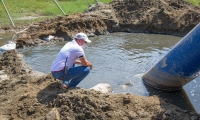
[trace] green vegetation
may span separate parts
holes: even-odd
[[[184,1],[190,2],[195,5],[198,6],[200,6],[200,0],[186,0]]]
[[[89,5],[97,3],[96,2],[96,0],[56,0],[57,2],[64,12],[63,13],[56,4],[54,0],[3,0],[8,11],[16,27],[19,26],[26,25],[43,20],[47,18],[53,18],[56,16],[64,16],[64,13],[65,13],[67,15],[75,13],[82,12],[87,9]],[[11,22],[3,5],[1,1],[0,8],[0,26],[4,27],[5,26],[12,26]],[[98,2],[107,3],[111,2],[113,0],[98,0]],[[32,17],[34,17],[37,19],[28,19]]]
[[[55,0],[3,0],[14,23],[16,27],[19,26],[27,25],[36,22],[41,21],[47,18],[53,18],[56,16],[64,16],[63,12],[61,11],[54,1]],[[108,3],[112,1],[113,0],[57,0],[57,2],[63,10],[65,13],[67,15],[75,13],[82,12],[87,9],[89,5],[97,3],[96,2],[96,1],[104,3]],[[4,27],[5,26],[12,26],[11,22],[1,1],[0,8],[0,26]],[[200,6],[200,0],[184,0],[192,3],[195,5]],[[32,17],[35,17],[35,19],[28,19]]]

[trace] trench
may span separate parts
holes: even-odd
[[[87,45],[85,49],[85,53],[87,58],[93,65],[93,69],[89,75],[77,86],[79,87],[86,88],[90,88],[97,84],[101,82],[105,82],[111,85],[113,89],[113,94],[121,94],[132,93],[138,95],[147,96],[156,95],[185,110],[191,110],[200,113],[200,77],[198,77],[187,84],[181,90],[177,91],[169,92],[156,89],[150,87],[145,85],[142,81],[141,76],[146,72],[162,58],[166,54],[172,49],[175,44],[182,39],[182,37],[167,35],[154,34],[132,33],[125,33],[120,32],[116,33],[112,33],[109,35],[105,35],[93,37],[90,38],[92,43]],[[50,72],[50,67],[58,52],[63,46],[67,42],[60,42],[53,45],[33,47],[22,49],[18,49],[18,52],[24,55],[25,60],[31,67],[34,70],[46,73]],[[0,36],[1,40],[0,44],[3,44],[3,42],[11,38],[7,36]]]

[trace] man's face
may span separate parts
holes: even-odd
[[[86,41],[79,39],[77,41],[79,45],[79,46],[83,47],[86,43]]]

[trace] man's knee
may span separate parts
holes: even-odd
[[[84,72],[89,74],[90,72],[90,67],[87,66],[84,71],[86,71]]]

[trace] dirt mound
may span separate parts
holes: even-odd
[[[147,1],[141,0],[117,0],[111,3],[115,11],[116,15],[116,16],[119,20],[120,29],[124,29],[128,32],[138,32],[155,33],[159,33],[177,35],[182,35],[182,36],[186,34],[194,27],[200,22],[200,8],[196,7],[189,3],[184,1],[185,0],[145,0]]]
[[[22,75],[26,73],[31,73],[31,70],[27,63],[25,63],[23,59],[23,55],[19,54],[17,54],[17,51],[13,50],[6,52],[2,55],[5,57],[1,58],[0,63],[0,70],[2,70],[9,74],[16,75],[14,74],[18,75],[20,74]]]
[[[146,0],[147,1],[139,0],[115,0],[109,4],[103,4],[99,3],[91,6],[83,13],[75,14],[63,17],[58,17],[54,19],[48,19],[44,21],[34,24],[30,26],[24,31],[18,34],[18,36],[16,40],[17,44],[17,48],[21,48],[31,46],[54,43],[58,41],[71,40],[76,33],[81,31],[86,33],[90,36],[108,34],[111,32],[134,32],[153,33],[157,33],[177,35],[183,36],[186,34],[200,22],[200,8],[193,5],[183,0]],[[53,35],[57,37],[53,39],[52,38],[51,42],[44,41],[43,39],[49,35]]]
[[[181,109],[156,96],[147,97],[143,96],[138,96],[131,94],[104,94],[100,92],[93,90],[87,90],[79,88],[73,88],[66,90],[61,90],[58,86],[58,84],[51,75],[50,73],[40,76],[36,74],[32,75],[33,71],[23,71],[23,64],[26,64],[21,58],[17,51],[6,51],[3,56],[0,60],[1,62],[0,66],[6,66],[4,73],[4,75],[8,76],[7,79],[2,79],[1,74],[0,77],[0,116],[1,120],[16,119],[18,120],[23,119],[30,120],[34,119],[41,120],[58,120],[63,119],[68,120],[91,119],[106,120],[113,119],[117,120],[118,119],[122,120],[131,119],[159,120],[162,119],[166,120],[175,119],[179,120],[188,119],[192,119],[196,120],[200,119],[200,115],[194,112]],[[15,59],[14,63],[7,62]],[[14,70],[17,72],[12,72],[13,70],[12,68],[18,68]]]
[[[131,94],[117,94],[111,95],[107,94],[103,94],[99,92],[80,89],[75,89],[77,90],[73,90],[66,92],[68,93],[58,95],[58,97],[54,100],[53,105],[58,108],[59,113],[60,111],[61,119],[83,119],[114,120],[123,120],[130,119],[128,120],[139,119],[146,119],[144,120],[151,119],[157,120],[164,119],[168,120],[171,119],[191,119],[192,114],[187,111],[183,111],[180,109],[176,107],[165,102],[164,100],[160,99],[156,96],[146,97],[133,95]],[[199,118],[196,116],[192,116],[197,118]]]

